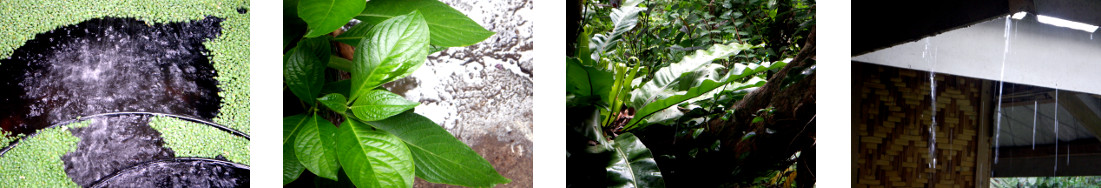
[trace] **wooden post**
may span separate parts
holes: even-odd
[[[861,123],[863,113],[865,113],[861,107],[862,98],[860,97],[863,87],[863,83],[866,79],[865,75],[867,74],[863,68],[865,64],[853,62],[851,64],[851,91],[850,95],[851,99],[851,132],[850,130],[851,138],[851,152],[850,150],[851,159],[850,163],[851,167],[851,184],[855,187],[858,183],[858,173],[860,169],[858,165],[860,158],[859,141],[860,139],[858,131],[860,126],[865,126]]]
[[[993,95],[992,91],[993,87],[993,81],[983,80],[982,85],[980,115],[979,121],[977,145],[978,155],[976,160],[975,181],[976,185],[974,187],[988,188],[990,184],[989,182],[991,174],[990,171],[992,163],[991,152],[991,145],[990,134],[992,133],[990,129],[994,118],[992,111],[996,102],[997,101],[993,101]]]

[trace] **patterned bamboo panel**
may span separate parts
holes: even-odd
[[[932,101],[930,94],[929,73],[924,72],[872,65],[862,65],[854,64],[854,66],[866,66],[864,75],[854,77],[862,86],[855,95],[860,96],[859,109],[861,114],[857,124],[858,149],[852,153],[853,157],[859,157],[853,170],[858,174],[854,187],[975,187],[975,173],[980,108],[981,80],[942,74],[935,75],[936,85],[936,168],[929,168],[928,140],[931,135],[928,132],[932,119]]]

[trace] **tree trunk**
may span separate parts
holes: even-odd
[[[811,151],[800,157],[799,161],[813,161],[815,155],[813,151],[816,133],[814,120],[816,115],[815,85],[816,77],[813,73],[785,87],[784,79],[792,75],[798,74],[814,64],[815,50],[815,30],[813,27],[805,44],[801,50],[789,64],[772,76],[764,86],[748,94],[734,105],[735,118],[730,121],[716,119],[709,123],[709,133],[721,138],[721,147],[733,149],[723,150],[719,155],[740,159],[735,163],[741,171],[763,171],[774,170],[778,167],[785,167],[792,162],[788,160],[798,151]],[[806,182],[799,182],[800,186],[813,185],[814,179],[798,178]],[[770,107],[774,109],[771,115],[757,111]],[[808,173],[797,173],[798,177],[813,175],[813,169],[809,169]],[[755,116],[762,116],[764,121],[753,123]],[[742,138],[750,132],[756,135],[746,139]]]

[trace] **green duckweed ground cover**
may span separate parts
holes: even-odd
[[[222,34],[217,38],[203,44],[210,52],[210,61],[218,72],[219,94],[222,98],[220,111],[213,121],[248,134],[250,130],[249,87],[250,68],[249,61],[249,0],[229,0],[223,1],[201,0],[84,0],[62,1],[18,0],[0,0],[0,46],[0,59],[7,58],[18,48],[37,34],[96,18],[107,17],[133,18],[153,23],[181,22],[202,19],[207,16],[222,17]],[[0,158],[0,185],[19,187],[54,187],[59,186],[76,187],[65,174],[60,157],[68,152],[74,151],[78,138],[71,135],[69,128],[87,126],[87,121],[54,128],[40,130],[37,136],[21,142],[19,146]],[[168,147],[176,151],[178,156],[185,157],[189,156],[213,158],[219,154],[234,162],[249,164],[248,141],[205,125],[187,125],[186,121],[170,118],[154,118],[149,124],[162,133]],[[0,146],[5,146],[17,136],[0,137]],[[0,135],[9,135],[1,131]]]
[[[69,129],[74,128],[87,127],[89,124],[88,120],[76,123],[39,130],[35,137],[20,142],[18,147],[14,147],[0,158],[0,185],[15,187],[78,187],[66,174],[64,170],[64,164],[61,157],[67,153],[75,150],[80,139],[72,135]]]
[[[224,156],[227,160],[247,165],[249,165],[249,140],[218,129],[214,127],[192,122],[169,117],[155,117],[150,119],[149,125],[163,135],[161,135],[165,140],[165,147],[172,149],[175,153],[176,157],[191,157],[214,158],[219,155]]]

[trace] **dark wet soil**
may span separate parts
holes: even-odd
[[[92,187],[249,187],[250,181],[249,168],[227,162],[203,159],[174,159],[176,160],[159,161],[142,164],[124,170],[112,177],[108,178]]]
[[[0,127],[9,132],[28,134],[52,124],[86,115],[111,112],[135,111],[164,113],[196,117],[209,120],[217,115],[220,99],[218,92],[215,70],[208,60],[208,50],[201,44],[220,35],[220,18],[208,17],[198,21],[155,24],[130,18],[108,18],[94,19],[36,35],[34,39],[14,51],[10,58],[0,60]]]

